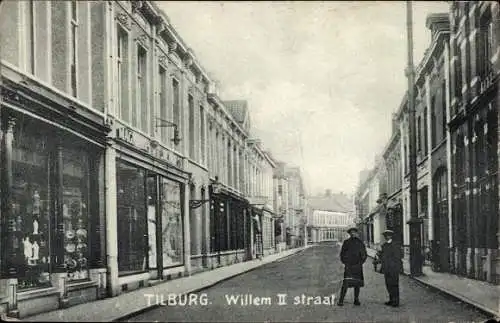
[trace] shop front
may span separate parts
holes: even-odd
[[[220,187],[215,191],[212,185],[209,190],[210,198],[210,244],[209,263],[212,268],[248,260],[249,256],[247,250],[249,245],[250,231],[250,218],[248,210],[248,201],[224,188]]]
[[[253,204],[251,208],[252,228],[252,240],[253,238],[252,245],[252,258],[263,258],[264,254],[263,227],[264,213],[263,209],[261,205],[257,205]]]
[[[92,121],[80,116],[77,109],[65,119],[60,115],[65,107],[60,105],[60,101],[6,81],[2,89],[1,124],[1,181],[1,274],[0,299],[3,309],[10,313],[21,317],[93,300],[104,297],[106,272],[103,239],[104,205],[104,139],[108,129],[97,116]]]
[[[189,174],[181,170],[182,159],[172,152],[160,146],[151,147],[149,139],[130,130],[127,142],[119,135],[109,149],[113,149],[109,157],[110,163],[106,167],[115,167],[114,178],[116,192],[110,193],[115,197],[116,205],[109,205],[115,220],[108,223],[108,231],[114,231],[107,241],[110,250],[115,250],[115,257],[111,257],[114,261],[109,265],[110,285],[110,294],[114,295],[148,285],[160,280],[177,278],[189,273],[189,254],[186,246],[189,242],[189,221],[185,215],[187,196],[186,188]]]

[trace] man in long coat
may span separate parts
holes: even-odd
[[[354,289],[354,305],[360,305],[359,299],[360,287],[364,287],[363,265],[367,258],[367,254],[365,245],[358,237],[358,232],[357,228],[351,228],[347,231],[350,236],[343,244],[341,249],[340,258],[345,267],[344,274],[344,278],[342,286],[341,293],[338,303],[339,306],[342,306],[348,288],[353,287]]]
[[[384,304],[386,305],[395,307],[399,307],[399,276],[402,267],[401,252],[399,245],[392,241],[393,231],[387,229],[383,234],[386,241],[382,246],[382,249],[380,258],[382,266],[381,271],[384,275],[386,287],[389,295],[389,301]]]

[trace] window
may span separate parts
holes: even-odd
[[[127,104],[128,86],[127,68],[128,54],[128,50],[127,35],[125,31],[119,26],[117,26],[117,44],[116,67],[117,79],[116,83],[117,89],[117,97],[116,95],[117,104],[116,105],[117,109],[116,113],[119,118],[125,121],[129,121],[129,116]]]
[[[405,159],[404,166],[404,174],[406,175],[408,171],[409,158],[408,153],[407,145],[405,143],[404,146],[404,161]]]
[[[88,278],[88,261],[89,257],[88,234],[88,207],[89,197],[88,157],[84,152],[77,150],[71,150],[67,149],[63,151],[63,219],[65,234],[64,242],[65,250],[64,258],[68,273],[68,280],[76,280]]]
[[[201,151],[200,162],[203,164],[207,163],[206,162],[206,151],[205,153],[206,146],[205,125],[205,115],[203,105],[200,105],[199,109],[200,121],[200,153]]]
[[[137,95],[136,112],[136,116],[137,118],[135,126],[139,127],[142,131],[147,132],[147,92],[146,94],[147,77],[146,73],[147,71],[146,66],[147,60],[146,56],[147,52],[141,45],[137,45],[137,86],[136,91]]]
[[[481,18],[479,40],[480,44],[479,51],[479,63],[480,67],[479,74],[483,79],[492,72],[492,65],[490,59],[493,54],[493,44],[494,40],[493,25],[491,21],[491,14],[487,13]]]
[[[444,80],[442,83],[441,90],[442,105],[441,103],[442,110],[442,114],[441,112],[442,118],[442,138],[445,139],[446,137],[447,127],[446,112],[447,114],[446,103],[446,84]]]
[[[27,24],[26,33],[27,33],[26,38],[26,45],[27,49],[26,53],[27,57],[27,69],[30,74],[35,74],[35,40],[36,34],[35,23],[36,23],[34,14],[35,10],[34,5],[35,5],[33,0],[27,2],[28,7],[26,20]]]
[[[428,190],[426,186],[419,191],[419,195],[420,207],[419,212],[418,212],[420,216],[424,216],[425,217],[427,216],[428,208]]]
[[[77,12],[77,2],[74,0],[70,1],[71,15],[71,33],[70,38],[71,36],[70,61],[70,71],[71,93],[72,96],[77,97],[77,29],[78,25]]]
[[[23,121],[15,125],[10,158],[12,165],[10,193],[11,198],[12,226],[9,231],[12,235],[7,237],[13,242],[10,247],[16,256],[2,260],[7,262],[7,266],[16,268],[19,289],[47,287],[51,285],[51,274],[55,266],[65,268],[68,280],[80,280],[89,278],[88,270],[90,251],[90,239],[97,240],[89,226],[91,222],[89,216],[99,214],[99,195],[97,172],[90,172],[98,164],[88,152],[89,147],[68,135],[59,142],[52,139],[62,134],[50,130],[38,123],[31,121]],[[98,244],[93,246],[94,257],[100,252]],[[54,211],[58,211],[61,206],[59,215]]]
[[[117,215],[118,219],[117,223],[118,253],[118,269],[120,274],[126,274],[143,271],[147,269],[147,253],[146,248],[147,244],[146,201],[146,175],[144,170],[117,160],[116,180],[117,182]]]
[[[432,148],[436,147],[437,143],[437,127],[436,114],[436,110],[435,97],[433,96],[431,100],[431,105],[430,110],[431,108],[431,144]]]
[[[180,104],[180,103],[179,82],[175,79],[173,79],[172,82],[172,88],[173,102],[172,100],[173,108],[173,116],[174,122],[180,129],[181,125]]]
[[[195,153],[195,118],[194,113],[195,115],[194,106],[194,100],[192,95],[188,96],[189,117],[188,121],[189,125],[189,155],[191,159],[195,159],[196,158]]]
[[[427,127],[428,123],[427,114],[427,107],[424,108],[423,117],[423,129],[422,131],[424,140],[423,141],[423,145],[424,145],[423,149],[424,153],[424,156],[427,155],[428,151],[428,134]]]
[[[420,115],[417,119],[417,151],[420,152],[421,152],[421,119]]]
[[[232,172],[231,153],[232,149],[230,143],[228,143],[227,150],[226,150],[227,168],[227,182],[229,186],[231,186],[233,185],[232,178]]]
[[[168,120],[168,115],[166,98],[167,90],[167,74],[165,68],[159,65],[159,73],[158,71],[159,79],[159,86],[158,95],[160,118],[164,120]],[[161,131],[160,135],[161,141],[165,143],[169,142],[169,137],[168,128],[164,127],[160,128],[160,132]]]
[[[49,174],[49,151],[44,147],[46,144],[42,134],[37,133],[32,136],[21,135],[21,131],[15,131],[12,150],[12,211],[15,222],[15,232],[18,237],[18,253],[23,255],[15,262],[19,272],[18,283],[20,289],[50,286],[50,275],[51,269],[50,262],[50,213],[51,197],[48,178]]]

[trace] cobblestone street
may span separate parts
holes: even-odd
[[[269,264],[247,273],[221,283],[213,287],[198,293],[198,304],[179,306],[161,306],[130,318],[128,322],[149,321],[215,321],[238,322],[261,321],[294,321],[309,322],[314,321],[355,322],[436,322],[479,321],[487,319],[484,315],[464,304],[451,299],[425,287],[405,276],[400,277],[401,307],[389,308],[383,304],[387,299],[383,276],[374,272],[370,257],[365,264],[365,287],[361,291],[361,306],[357,307],[353,306],[352,290],[349,290],[343,307],[328,304],[331,300],[331,295],[339,292],[343,269],[338,259],[339,247],[330,243],[312,247],[297,255]],[[262,305],[241,305],[245,295],[249,296],[245,299],[250,301],[250,296]],[[280,301],[278,294],[287,294],[286,305],[279,305]],[[314,297],[321,296],[322,305],[314,305],[315,298],[310,298],[307,306],[308,296]],[[228,299],[232,296],[233,301],[240,296],[236,304],[228,305]],[[297,295],[300,299],[301,304],[293,304]],[[168,295],[164,295],[164,301],[168,305]],[[200,305],[204,300],[208,301],[206,305]],[[156,297],[151,297],[154,303]]]

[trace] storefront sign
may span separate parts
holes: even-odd
[[[133,130],[127,127],[121,127],[116,130],[116,137],[130,144],[135,145],[134,134]]]

